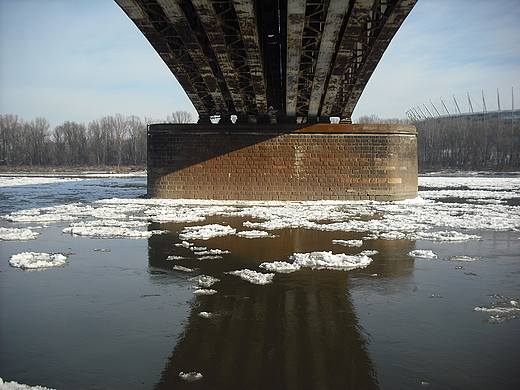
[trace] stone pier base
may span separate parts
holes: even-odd
[[[242,125],[155,124],[148,127],[148,193],[149,197],[233,200],[269,200],[292,201],[323,200],[400,200],[417,197],[417,144],[415,127],[407,125],[334,124],[294,125],[284,124]]]

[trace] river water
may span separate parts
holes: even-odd
[[[144,199],[146,179],[143,175],[119,176],[102,175],[30,177],[0,176],[0,376],[2,380],[61,389],[520,389],[520,229],[520,176],[464,174],[456,176],[429,176],[420,178],[420,198],[404,202],[260,202],[168,201]],[[19,268],[12,257],[28,252],[64,255],[66,263],[57,267]],[[302,265],[286,273],[281,266]],[[30,255],[25,254],[25,264],[30,267]]]

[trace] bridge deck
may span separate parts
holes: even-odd
[[[261,0],[115,0],[143,33],[179,81],[199,114],[200,122],[209,122],[211,116],[220,115],[226,122],[231,115],[236,115],[239,122],[299,123],[320,121],[325,122],[331,117],[349,119],[370,77],[391,40],[417,0]]]

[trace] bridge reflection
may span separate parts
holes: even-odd
[[[261,261],[285,260],[288,253],[333,249],[337,252],[356,253],[359,249],[332,246],[331,237],[338,238],[338,233],[322,232],[299,229],[277,231],[279,238],[252,240],[231,236],[196,242],[196,244],[231,251],[219,260],[198,260],[188,249],[175,246],[178,239],[171,236],[154,236],[149,239],[149,265],[154,268],[171,269],[174,264],[197,269],[196,273],[175,272],[175,277],[187,278],[200,274],[211,275],[221,280],[212,287],[219,292],[213,295],[194,298],[191,312],[184,329],[154,389],[297,389],[379,389],[376,370],[368,352],[369,340],[359,323],[350,293],[352,284],[364,279],[385,278],[411,279],[413,260],[402,255],[415,247],[414,242],[372,242],[381,252],[370,268],[348,272],[304,269],[290,274],[277,274],[273,284],[258,286],[223,272],[245,268],[255,269]],[[202,373],[203,378],[194,382],[188,382],[178,377],[181,371]],[[186,260],[170,261],[165,259],[169,255],[187,256]],[[160,225],[174,232],[180,230],[179,224]],[[200,317],[201,312],[212,313],[210,318]]]

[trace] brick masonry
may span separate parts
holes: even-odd
[[[299,125],[226,125],[158,124],[149,126],[148,137],[148,196],[160,198],[175,198],[300,201],[311,200],[400,200],[417,197],[417,144],[415,127],[403,125],[378,125],[318,124],[310,126]]]

